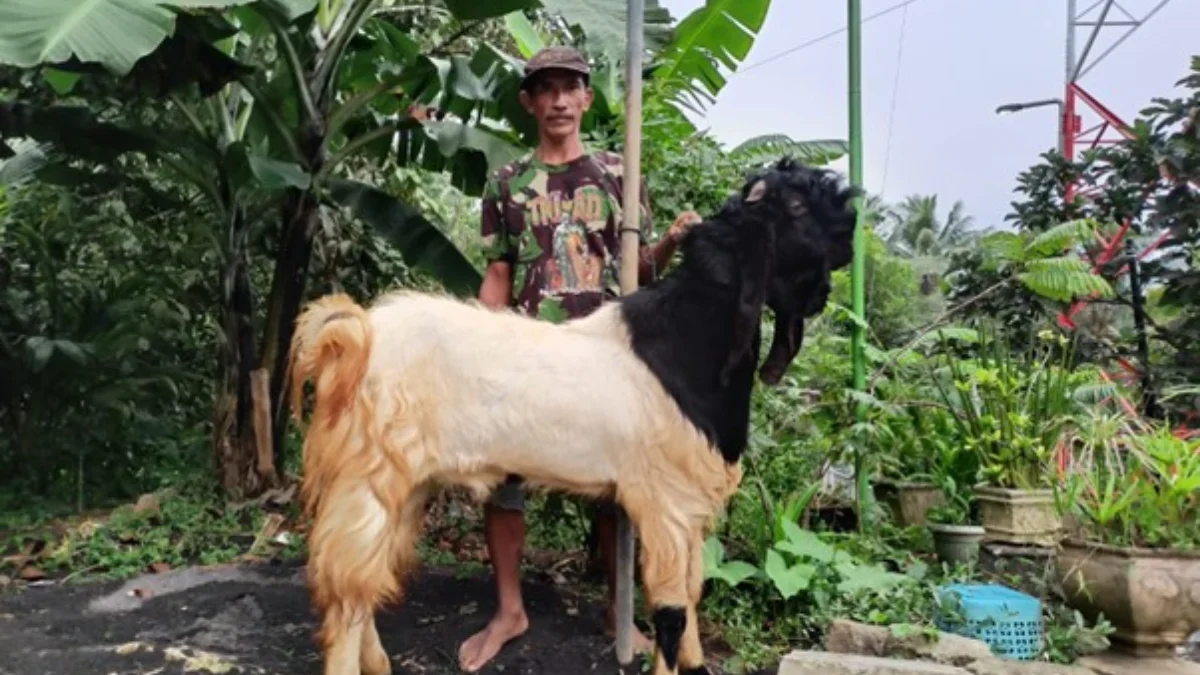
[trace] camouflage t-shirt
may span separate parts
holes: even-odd
[[[622,222],[623,160],[619,154],[595,151],[563,165],[547,165],[531,154],[500,169],[487,181],[482,202],[482,232],[486,261],[502,260],[513,264],[513,295],[518,311],[552,320],[584,316],[599,307],[607,293],[615,295],[619,292],[620,246],[619,232]],[[643,244],[652,238],[651,213],[644,181],[640,187],[642,212],[640,237]]]

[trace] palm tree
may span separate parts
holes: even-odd
[[[972,230],[973,218],[965,213],[962,201],[955,201],[944,221],[938,217],[938,195],[911,195],[894,209],[893,226],[886,236],[887,243],[894,253],[906,257],[926,257],[943,258],[961,246],[974,240],[977,233]]]

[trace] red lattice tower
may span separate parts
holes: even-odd
[[[1159,0],[1137,17],[1117,0],[1092,0],[1080,11],[1079,0],[1067,0],[1067,20],[1064,98],[1001,106],[997,111],[1012,111],[1052,104],[1059,106],[1059,150],[1067,160],[1075,160],[1078,154],[1106,145],[1116,144],[1133,137],[1125,121],[1079,83],[1083,78],[1172,0]],[[1136,265],[1161,246],[1168,236],[1165,232],[1136,254],[1130,249],[1127,241],[1132,222],[1127,219],[1109,239],[1099,234],[1087,257],[1094,272],[1099,272],[1125,248]],[[1058,316],[1058,324],[1069,331],[1076,328],[1075,317],[1089,302],[1080,299]],[[1144,380],[1145,375],[1125,357],[1118,357],[1124,380]],[[1101,35],[1110,35],[1114,29],[1122,33],[1102,52],[1094,56],[1093,49]],[[1091,193],[1086,190],[1076,193],[1077,185],[1070,183],[1065,186],[1065,200],[1070,201],[1077,196],[1087,197]],[[1131,271],[1127,262],[1115,274],[1118,279]],[[1082,50],[1077,49],[1077,37],[1087,35]],[[1135,269],[1131,284],[1141,287]],[[1138,0],[1125,0],[1125,4],[1132,5]],[[1135,314],[1140,311],[1140,303],[1136,303]]]

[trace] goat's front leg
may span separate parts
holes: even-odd
[[[680,654],[680,675],[708,675],[709,673],[704,663],[703,647],[700,639],[697,608],[702,597],[704,578],[703,547],[703,530],[695,529],[689,533],[688,549],[689,553],[687,584],[688,590],[688,599],[686,623],[682,639]]]
[[[647,510],[639,512],[629,511],[639,531],[643,555],[642,568],[645,591],[653,610],[652,619],[655,635],[656,651],[654,675],[676,675],[680,664],[681,646],[689,621],[690,607],[688,581],[690,561],[687,528],[669,520],[661,513]]]

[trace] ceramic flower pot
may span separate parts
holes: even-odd
[[[1002,488],[981,484],[974,489],[974,495],[979,506],[982,525],[986,532],[983,541],[1049,547],[1056,546],[1062,537],[1062,521],[1055,504],[1053,491],[1048,489],[1025,490]]]
[[[890,510],[894,522],[899,526],[904,527],[924,524],[929,510],[944,505],[945,501],[943,493],[933,483],[881,480],[874,485],[874,493],[877,501]]]
[[[1140,655],[1169,655],[1194,632],[1200,629],[1200,551],[1117,547],[1070,538],[1062,542],[1056,560],[1056,569],[1067,604],[1092,621],[1101,613],[1115,628],[1110,640],[1115,648]]]
[[[950,564],[964,564],[971,563],[977,560],[979,556],[980,546],[985,534],[984,527],[969,525],[955,525],[932,523],[928,525],[933,537],[935,550],[938,560]]]

